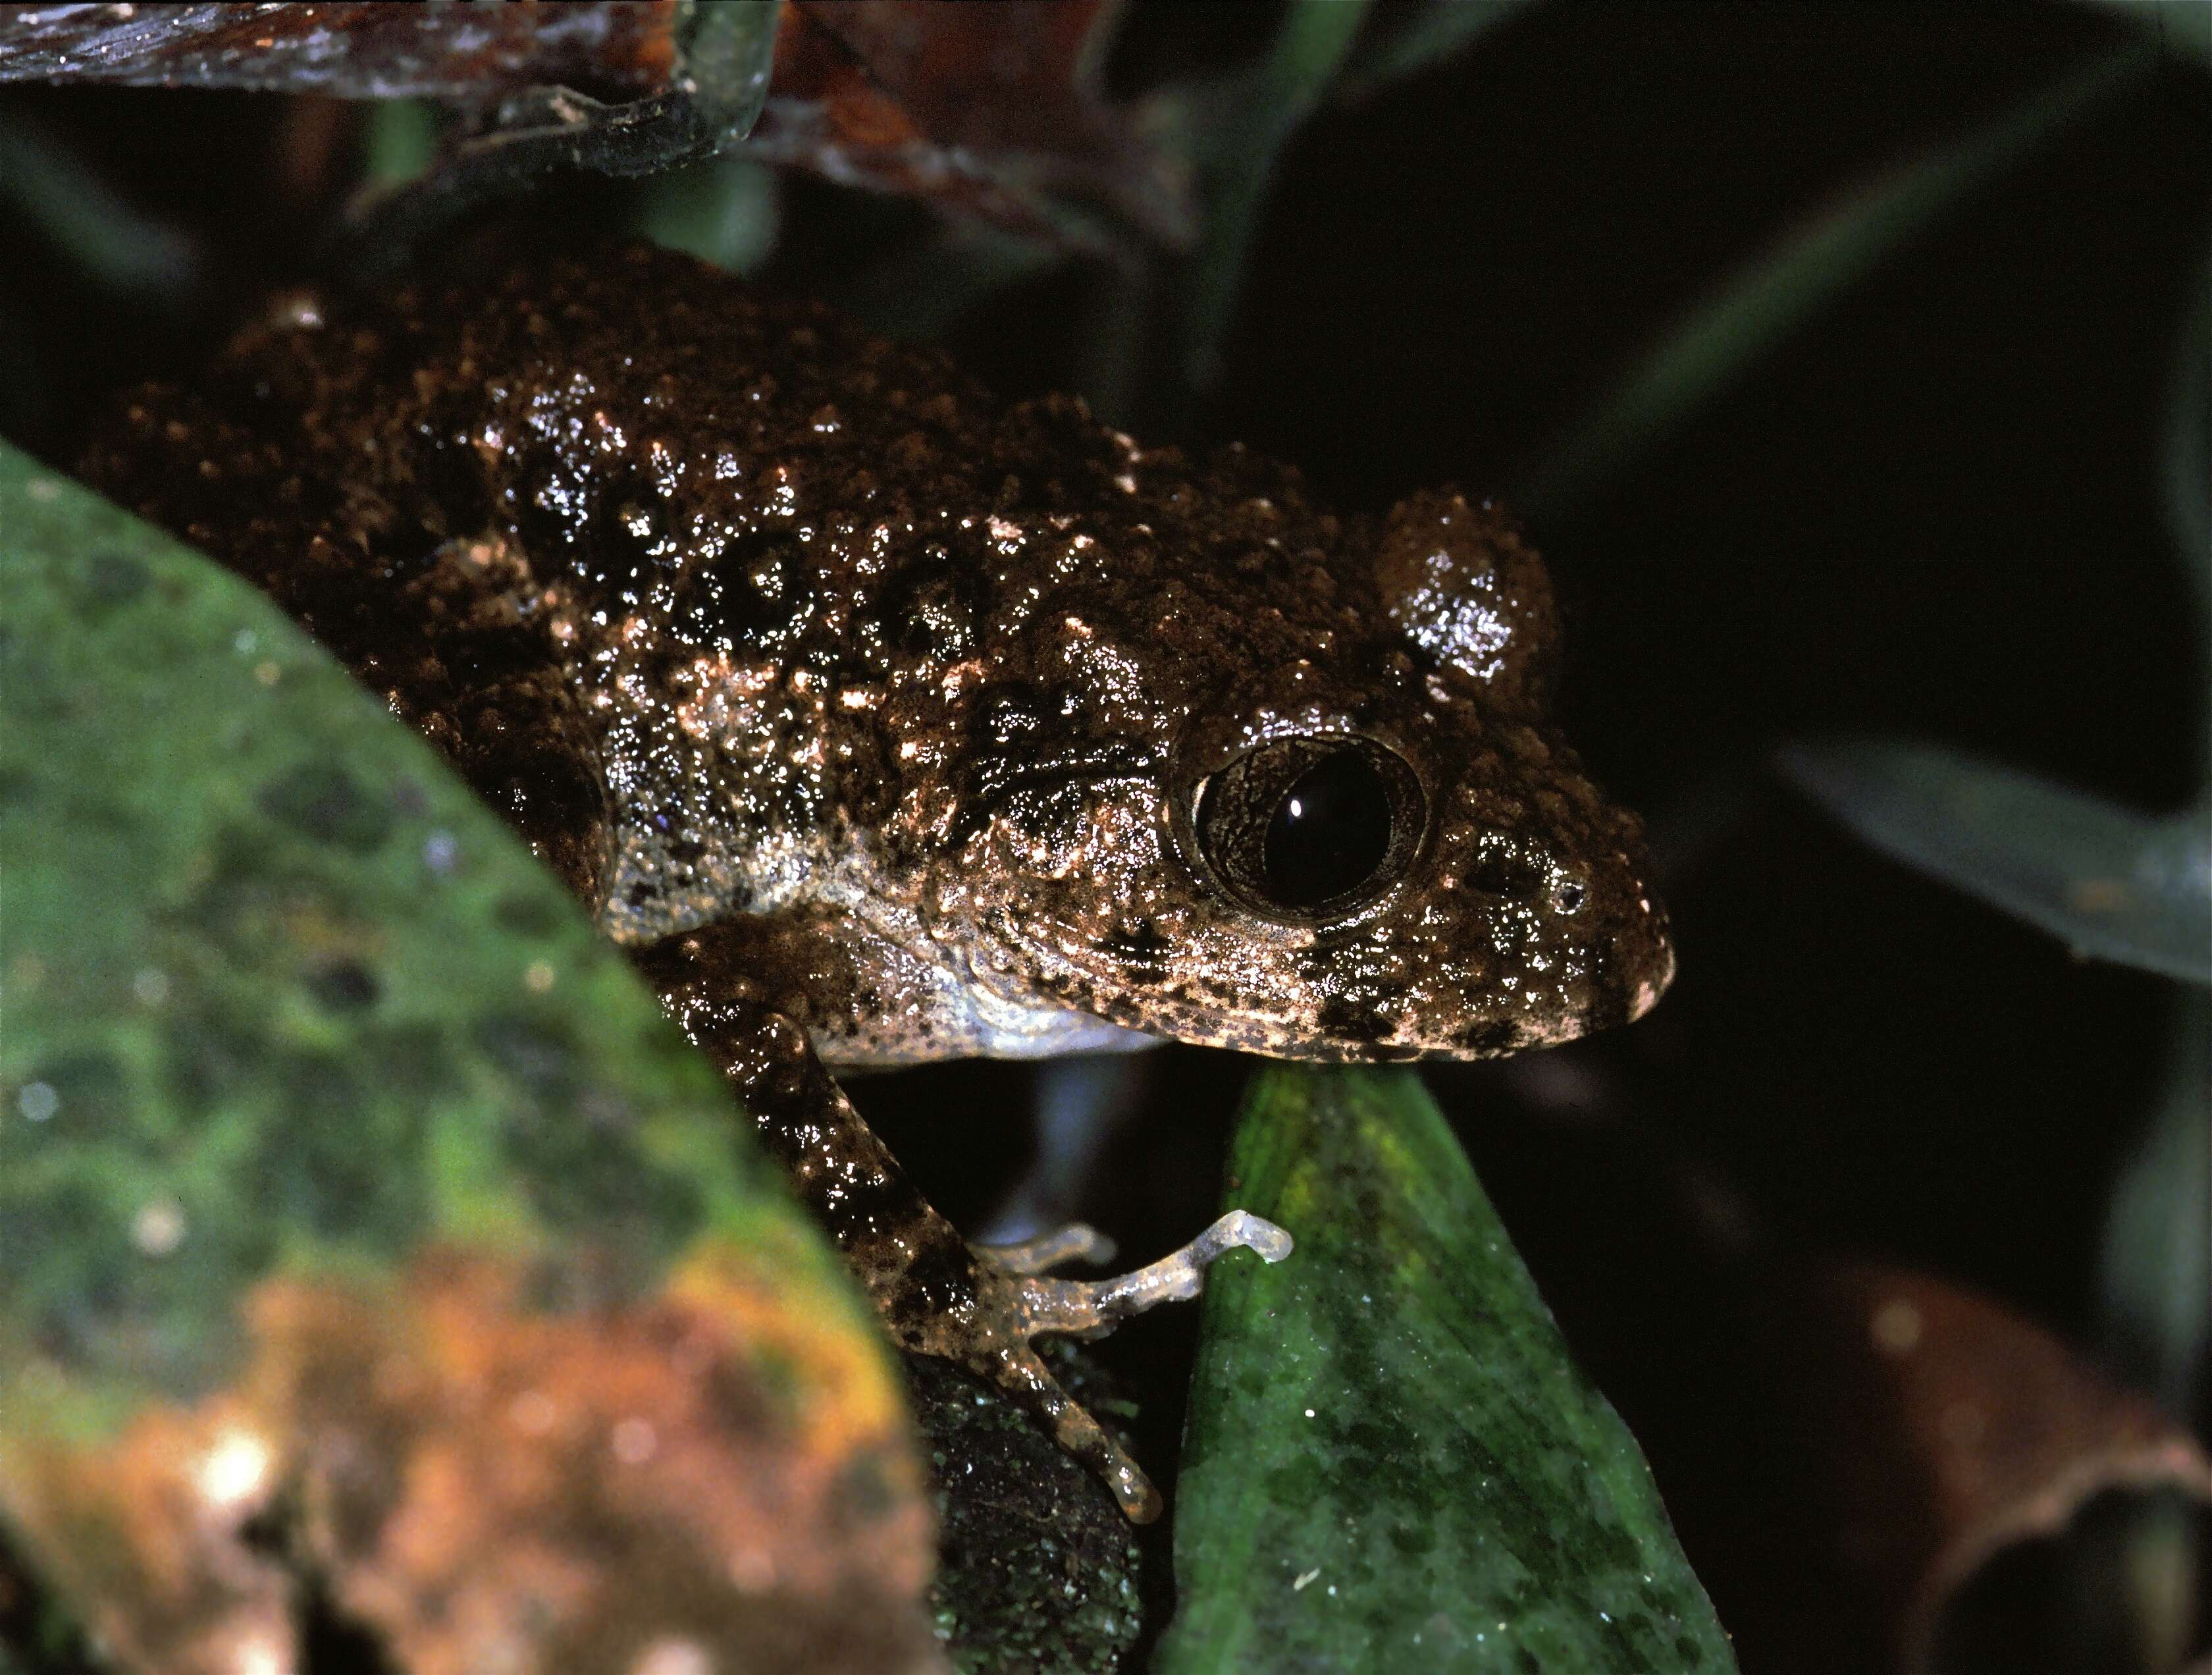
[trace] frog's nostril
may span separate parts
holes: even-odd
[[[1556,910],[1564,914],[1572,914],[1579,911],[1586,899],[1586,890],[1584,885],[1576,881],[1563,881],[1553,887],[1553,904]]]
[[[1542,870],[1514,850],[1501,845],[1485,850],[1466,875],[1466,885],[1479,892],[1510,901],[1526,902],[1539,896],[1545,882]]]

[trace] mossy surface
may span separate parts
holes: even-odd
[[[1139,1550],[1132,1529],[1103,1486],[1059,1450],[1030,1419],[943,1361],[916,1356],[908,1358],[908,1385],[937,1477],[943,1562],[931,1596],[938,1635],[955,1667],[967,1675],[1110,1675],[1124,1667],[1140,1632]],[[1064,1345],[1053,1356],[1055,1375],[1109,1428],[1120,1405],[1088,1371],[1079,1352]]]

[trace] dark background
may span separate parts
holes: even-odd
[[[1863,849],[1769,770],[1783,742],[1867,732],[1941,743],[2155,812],[2180,808],[2204,783],[2207,626],[2160,508],[2161,453],[2185,310],[2204,293],[2212,232],[2212,82],[2183,63],[2115,96],[1966,198],[1684,423],[1571,501],[1537,496],[1561,448],[1643,351],[1741,265],[1870,180],[1994,122],[2135,27],[2119,8],[1646,4],[1534,6],[1448,64],[1319,113],[1282,160],[1214,387],[1194,401],[1139,376],[1130,423],[1149,438],[1241,439],[1302,466],[1326,496],[1364,510],[1441,481],[1519,497],[1568,607],[1565,725],[1604,784],[1648,817],[1676,931],[1681,975],[1663,1007],[1631,1031],[1535,1057],[1431,1076],[1580,1355],[1636,1428],[1749,1671],[1796,1666],[1791,1628],[1765,1626],[1756,1600],[1795,1583],[1788,1554],[1748,1558],[1722,1530],[1744,1392],[1723,1306],[1749,1259],[1859,1252],[1963,1281],[2021,1309],[2125,1378],[2144,1378],[2145,1350],[2111,1337],[2098,1257],[2115,1179],[2179,1051],[2178,984],[2100,964]],[[233,94],[14,88],[0,98],[0,431],[60,460],[100,391],[196,361],[264,286],[304,275],[361,126],[343,107]],[[1127,1071],[1136,1115],[1073,1205],[1148,1260],[1209,1217],[1243,1066],[1221,1056],[1169,1047]],[[948,1212],[976,1226],[1026,1166],[1031,1070],[963,1065],[860,1083],[855,1094]],[[945,341],[989,381],[1018,394],[1079,385],[1095,370],[1098,320],[1125,275],[1061,264],[951,320]],[[787,178],[769,285],[848,300],[900,332],[880,276],[936,229],[931,211]],[[1112,73],[1126,96],[1253,49],[1268,8],[1132,8]],[[25,186],[26,156],[68,169],[174,236],[167,256],[94,271]],[[1139,1453],[1163,1468],[1172,1457],[1194,1312],[1130,1325],[1101,1351],[1147,1400]],[[634,188],[569,185],[533,210],[542,226],[611,226]]]

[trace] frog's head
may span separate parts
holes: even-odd
[[[994,969],[1031,994],[1158,1035],[1280,1056],[1360,1059],[1492,1057],[1640,1017],[1668,985],[1674,960],[1634,816],[1605,801],[1547,720],[1557,614],[1541,563],[1503,515],[1447,495],[1403,502],[1376,532],[1257,498],[1204,533],[1221,564],[1153,564],[1141,550],[1121,552],[1112,589],[1073,589],[1025,654],[1032,667],[1052,666],[1062,716],[1105,719],[1072,733],[1040,723],[1006,735],[991,819],[976,829],[958,887]]]

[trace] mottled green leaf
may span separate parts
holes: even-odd
[[[178,1636],[224,1634],[269,1648],[290,1631],[281,1558],[248,1536],[257,1498],[292,1483],[307,1503],[365,1470],[389,1486],[356,1516],[295,1532],[335,1595],[407,1655],[556,1666],[578,1634],[647,1645],[670,1632],[664,1581],[704,1561],[711,1593],[750,1542],[844,1582],[831,1618],[907,1655],[927,1638],[919,1609],[929,1526],[894,1377],[867,1312],[757,1148],[727,1088],[546,870],[417,739],[261,597],[228,574],[7,448],[0,452],[0,1520],[96,1630],[147,1667],[180,1666]],[[732,1602],[728,1633],[785,1632],[830,1606],[777,1586]],[[513,1582],[537,1553],[592,1582],[560,1609]],[[656,1440],[606,1501],[607,1427],[625,1422]],[[470,1532],[419,1573],[408,1568],[407,1520]],[[519,1430],[503,1387],[540,1404]],[[574,1485],[565,1504],[528,1486],[548,1477]]]
[[[2108,98],[2151,76],[2161,60],[2156,42],[2138,40],[2079,67],[2008,114],[1951,144],[1879,176],[1794,228],[1690,310],[1599,404],[1528,489],[1515,498],[1540,519],[1571,510],[1626,463],[1744,373],[1809,318],[1869,276],[1968,196],[2102,106]]]
[[[1257,1077],[1232,1148],[1227,1202],[1280,1222],[1298,1243],[1280,1264],[1227,1264],[1210,1281],[1179,1487],[1175,1537],[1179,1605],[1155,1667],[1160,1675],[1378,1672],[1727,1672],[1735,1667],[1726,1639],[1678,1546],[1638,1449],[1616,1415],[1580,1373],[1455,1141],[1413,1073],[1274,1066]]]
[[[0,1244],[0,1296],[12,1307],[163,1324],[138,1366],[161,1380],[197,1358],[243,1276],[310,1252],[385,1263],[433,1233],[495,1238],[534,1249],[587,1235],[625,1253],[629,1281],[645,1279],[710,1221],[803,1228],[732,1115],[727,1091],[544,868],[405,730],[257,593],[20,456],[0,452],[0,580],[6,587],[0,669],[0,850],[9,878],[3,976],[9,1025],[0,1041],[0,1215],[16,1235]],[[173,1200],[191,1232],[159,1263],[110,1238],[149,1203]],[[802,1246],[798,1274],[827,1272]]]
[[[2212,808],[2162,819],[2134,813],[2085,794],[1933,747],[1865,741],[1793,746],[1778,758],[1784,774],[1871,846],[2063,941],[2076,953],[2202,984],[2212,984]]]

